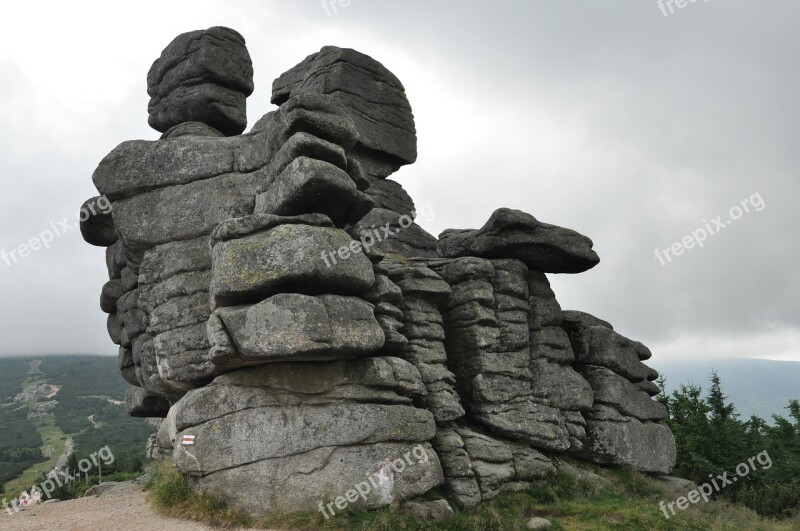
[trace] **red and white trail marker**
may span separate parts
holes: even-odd
[[[195,444],[195,435],[183,435],[182,438],[182,443],[180,443],[184,446],[191,446]]]

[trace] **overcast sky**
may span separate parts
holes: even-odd
[[[562,307],[587,311],[612,322],[623,335],[648,343],[657,359],[742,356],[800,360],[800,254],[797,242],[800,189],[800,68],[800,5],[797,1],[697,1],[664,16],[656,0],[581,1],[455,2],[357,0],[325,10],[320,0],[192,2],[19,2],[5,6],[0,26],[0,157],[3,167],[0,249],[13,249],[67,216],[72,224],[83,201],[96,194],[90,177],[101,158],[123,140],[159,137],[147,124],[146,73],[168,42],[181,32],[217,25],[234,27],[245,36],[254,65],[256,90],[247,102],[250,125],[269,110],[271,80],[326,44],[355,48],[379,60],[402,80],[415,114],[419,140],[419,161],[392,176],[436,216],[422,225],[434,235],[447,228],[480,227],[494,209],[505,206],[523,210],[543,221],[577,230],[593,239],[602,263],[586,274],[550,276]],[[83,243],[77,228],[15,264],[0,263],[0,355],[60,353],[116,354],[97,301],[106,276],[103,250]],[[669,260],[654,255],[702,227],[711,227],[719,214],[726,228]],[[749,211],[730,221],[730,209],[746,200]]]

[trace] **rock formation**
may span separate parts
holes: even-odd
[[[390,175],[417,158],[414,118],[401,82],[379,62],[354,50],[325,47],[279,77],[273,84],[272,101],[278,106],[241,135],[246,126],[245,98],[253,91],[252,67],[243,37],[233,30],[218,27],[179,35],[164,51],[148,73],[150,125],[164,133],[158,141],[124,141],[101,161],[92,178],[101,196],[111,202],[112,215],[98,214],[81,223],[86,242],[105,247],[108,276],[100,301],[128,388],[127,405],[131,416],[163,418],[147,452],[154,458],[168,458],[200,488],[260,516],[275,511],[314,511],[366,484],[348,505],[371,508],[418,498],[442,484],[452,503],[471,505],[555,474],[557,455],[568,454],[601,464],[630,466],[646,472],[667,474],[675,463],[675,448],[663,405],[654,401],[656,372],[642,363],[651,356],[646,346],[623,337],[606,322],[585,313],[562,310],[549,284],[547,273],[580,273],[599,264],[591,239],[511,209],[498,209],[480,230],[446,230],[438,239],[414,223],[415,203]]]

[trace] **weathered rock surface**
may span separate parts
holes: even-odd
[[[648,472],[667,474],[675,466],[676,450],[673,434],[666,425],[632,419],[627,422],[619,422],[587,421],[587,435],[588,441],[584,456],[590,460],[598,463],[625,466]]]
[[[339,501],[344,506],[355,509],[375,508],[414,498],[438,486],[442,481],[442,472],[436,455],[428,444],[423,445],[428,458],[427,462],[402,466],[402,472],[396,472],[393,463],[407,463],[403,457],[415,447],[405,443],[377,443],[372,444],[322,448],[278,459],[264,460],[227,470],[223,470],[198,479],[196,483],[198,488],[239,507],[258,517],[277,512],[293,512],[317,510],[320,501],[332,503]],[[366,493],[362,498],[355,489],[360,486]],[[344,501],[349,492],[352,501],[346,505]]]
[[[369,186],[364,190],[375,202],[377,208],[381,208],[392,211],[398,214],[414,218],[415,206],[413,200],[400,184],[390,179],[373,179],[368,181]]]
[[[563,311],[563,319],[560,325],[567,334],[569,339],[574,353],[577,359],[582,360],[588,358],[589,345],[591,338],[590,327],[599,326],[614,330],[610,324],[587,313],[578,311]]]
[[[574,358],[567,338],[559,328],[541,324],[560,322],[560,311],[547,281],[541,273],[530,271],[520,260],[504,259],[491,260],[468,257],[437,262],[432,265],[452,287],[451,295],[444,303],[448,360],[455,373],[460,395],[471,418],[491,430],[514,439],[519,439],[539,448],[561,451],[580,446],[584,422],[579,412],[591,408],[593,397],[589,384],[568,365]]]
[[[582,375],[590,384],[594,392],[594,400],[599,403],[609,405],[616,408],[622,414],[642,420],[660,420],[668,417],[665,405],[658,402],[651,400],[649,395],[621,376],[606,368],[593,366],[588,366],[582,370]]]
[[[324,360],[365,355],[378,351],[384,343],[384,335],[368,303],[356,298],[331,295],[310,296],[301,294],[280,293],[251,306],[218,308],[215,312],[222,322],[237,350],[242,362],[297,360]]]
[[[303,223],[303,219],[280,218],[274,215],[274,226],[234,239],[216,242],[212,249],[213,273],[211,292],[216,306],[227,305],[257,300],[281,291],[301,290],[305,293],[335,293],[359,295],[371,287],[375,280],[371,262],[362,252],[351,253],[347,259],[341,259],[340,248],[350,249],[350,245],[353,241],[345,231],[329,226],[318,226]],[[225,229],[221,226],[216,233]]]
[[[455,387],[455,377],[446,366],[447,356],[443,340],[445,336],[442,317],[436,305],[439,300],[449,292],[449,287],[436,273],[421,264],[416,266],[402,265],[392,262],[387,262],[388,276],[402,292],[402,297],[397,304],[402,322],[402,335],[406,338],[407,342],[398,355],[414,364],[419,371],[428,391],[425,400],[426,408],[431,411],[438,422],[453,420],[465,414]]]
[[[590,327],[591,335],[588,352],[585,358],[577,360],[579,364],[590,364],[605,367],[618,373],[634,383],[646,380],[649,372],[647,367],[640,360],[635,343],[607,327]]]
[[[264,133],[228,138],[217,138],[186,136],[157,141],[135,140],[123,142],[103,159],[93,173],[92,180],[99,191],[113,201],[160,188],[190,183],[237,172],[252,172],[264,166],[268,159],[268,153],[263,153]]]
[[[612,329],[607,322],[582,312],[565,312],[565,318],[562,324],[576,352],[576,369],[591,385],[594,397],[592,408],[586,412],[586,445],[572,450],[575,454],[595,462],[606,464],[624,465],[651,472],[667,473],[674,466],[676,454],[674,437],[668,427],[656,422],[667,417],[666,407],[650,398],[661,391],[649,381],[658,377],[657,373],[639,360],[649,358],[649,351],[641,343],[628,339]]]
[[[226,497],[239,490],[233,481],[242,481],[260,495],[244,498],[248,509],[258,515],[272,510],[300,510],[345,493],[372,473],[408,453],[411,462],[403,472],[390,474],[359,506],[380,506],[383,500],[404,500],[421,494],[442,482],[442,472],[436,455],[425,442],[434,436],[435,426],[432,415],[427,411],[413,406],[408,398],[426,393],[419,374],[413,366],[397,358],[364,358],[323,364],[281,363],[234,372],[218,378],[210,385],[188,393],[175,407],[173,440],[182,440],[184,435],[195,435],[195,445],[175,448],[174,461],[181,470],[198,478],[198,485],[205,490]],[[294,493],[281,492],[280,487],[290,488]]]
[[[178,447],[173,460],[184,473],[201,476],[250,463],[300,454],[324,447],[379,443],[390,441],[422,441],[432,436],[433,425],[431,417],[427,411],[406,405],[363,404],[343,401],[336,404],[265,407],[252,408],[230,412],[219,418],[188,428],[180,433],[196,435],[197,441],[192,448]],[[265,439],[252,437],[253,430],[272,435]],[[236,451],[232,453],[224,441],[237,442]]]
[[[288,165],[263,195],[257,209],[259,212],[283,215],[292,215],[313,212],[321,212],[335,219],[342,217],[355,199],[357,188],[355,183],[345,171],[325,161],[301,156]]]
[[[223,133],[212,127],[201,122],[192,121],[188,122],[183,122],[168,129],[161,135],[160,139],[177,138],[184,136],[190,136],[213,137],[217,138],[226,136]]]
[[[254,205],[255,181],[257,177],[253,174],[228,174],[179,186],[167,187],[117,201],[113,213],[115,225],[125,246],[132,249],[145,249],[172,241],[193,239],[210,232],[219,223],[230,218],[243,216],[252,212]]]

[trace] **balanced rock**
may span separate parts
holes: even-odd
[[[147,76],[148,94],[152,97],[148,106],[150,125],[161,133],[184,122],[201,122],[227,135],[237,135],[244,131],[247,123],[246,112],[246,97],[252,93],[254,88],[252,63],[243,38],[237,31],[223,27],[213,27],[208,29],[189,32],[180,35],[171,42],[153,64]]]
[[[531,268],[542,272],[563,273],[578,273],[590,269],[599,263],[599,258],[592,248],[593,243],[590,239],[574,231],[540,222],[530,215],[517,210],[502,208],[495,211],[483,227],[476,230],[464,230],[448,229],[439,236],[438,251],[440,256],[445,257],[478,256],[488,258],[518,258]]]

